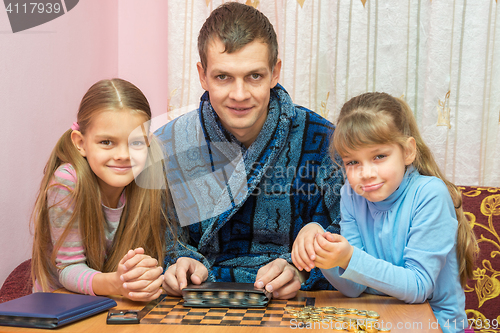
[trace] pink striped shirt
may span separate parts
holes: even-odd
[[[78,293],[94,295],[92,284],[93,277],[99,272],[87,266],[86,261],[86,257],[79,228],[77,219],[58,251],[56,258],[56,269],[52,272],[61,285],[54,286],[54,289],[62,287]],[[54,179],[51,184],[58,184],[49,189],[48,196],[49,215],[52,241],[52,245],[55,245],[65,229],[73,213],[74,205],[70,201],[71,199],[70,194],[74,190],[77,179],[75,170],[71,164],[63,164],[58,168],[54,174]],[[118,208],[114,209],[102,205],[102,207],[106,222],[105,230],[106,240],[106,254],[110,251],[115,234],[118,227],[125,203],[125,193],[123,192],[119,201]],[[36,284],[33,291],[41,291],[40,286]]]

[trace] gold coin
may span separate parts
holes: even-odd
[[[198,296],[197,292],[187,292],[185,297],[189,299],[194,299],[198,297]]]
[[[381,317],[378,315],[374,316],[376,315],[367,315],[368,318],[377,319]]]
[[[255,299],[260,300],[261,296],[260,294],[256,293],[249,293],[249,295],[248,295],[250,299]]]
[[[214,297],[212,296],[214,296],[212,291],[205,291],[207,292],[203,292],[202,297],[206,299],[210,299]]]
[[[345,321],[347,324],[347,330],[353,332],[358,330],[358,324],[356,319],[348,318],[347,321]]]
[[[377,333],[378,331],[378,329],[374,328],[365,328],[365,332],[370,333]]]
[[[245,293],[243,292],[236,292],[235,291],[234,296],[237,299],[241,299],[245,298]]]
[[[347,313],[357,313],[358,311],[358,310],[353,308],[349,308],[345,310]]]
[[[358,316],[367,316],[367,311],[363,310],[359,310],[357,313]]]

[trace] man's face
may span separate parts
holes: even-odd
[[[224,46],[219,39],[215,39],[207,46],[207,67],[205,72],[200,62],[197,66],[202,87],[209,92],[210,101],[223,126],[248,148],[257,137],[267,117],[270,95],[270,90],[278,83],[281,66],[281,62],[279,59],[273,70],[269,67],[268,56],[268,45],[256,40],[246,45],[238,51],[231,53],[224,52]]]

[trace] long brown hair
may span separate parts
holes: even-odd
[[[389,94],[373,92],[360,95],[349,100],[341,109],[337,122],[337,127],[334,133],[333,143],[330,148],[331,154],[337,153],[343,155],[349,150],[354,150],[365,145],[397,143],[405,150],[408,137],[414,137],[416,144],[416,157],[412,164],[422,175],[438,177],[445,183],[447,187],[454,204],[458,222],[457,243],[456,249],[461,285],[465,286],[468,278],[472,277],[477,251],[477,241],[470,225],[463,212],[461,193],[455,185],[446,179],[440,170],[430,150],[420,135],[416,121],[408,104],[402,100],[391,96]]]
[[[145,253],[163,263],[166,243],[166,231],[172,227],[167,218],[165,206],[169,201],[167,189],[158,189],[158,180],[163,177],[163,169],[161,163],[154,163],[161,160],[161,148],[153,136],[149,141],[148,155],[145,168],[137,178],[125,187],[126,202],[110,252],[106,255],[105,219],[101,204],[101,193],[96,176],[85,159],[71,141],[71,129],[64,133],[55,146],[46,165],[32,217],[34,225],[34,238],[32,254],[32,277],[46,292],[58,283],[52,273],[55,269],[55,259],[58,251],[73,225],[77,222],[79,228],[88,266],[102,272],[111,272],[116,270],[119,262],[128,250],[140,247],[144,247]],[[114,110],[142,114],[146,121],[151,119],[151,113],[148,101],[139,88],[127,81],[119,79],[97,81],[85,94],[80,104],[77,119],[80,132],[85,134],[96,115],[105,110]],[[76,186],[64,200],[68,200],[67,207],[73,206],[74,211],[63,233],[53,247],[50,232],[49,207],[47,193],[52,186],[67,186],[60,184],[54,184],[54,173],[58,167],[68,162],[74,167],[77,177]],[[172,230],[171,235],[176,235]]]

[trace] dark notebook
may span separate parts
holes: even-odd
[[[106,310],[117,305],[115,301],[109,298],[105,297],[76,294],[46,293],[34,293],[29,295],[0,304],[0,325],[9,326],[15,326],[37,328],[55,328],[90,316]]]

